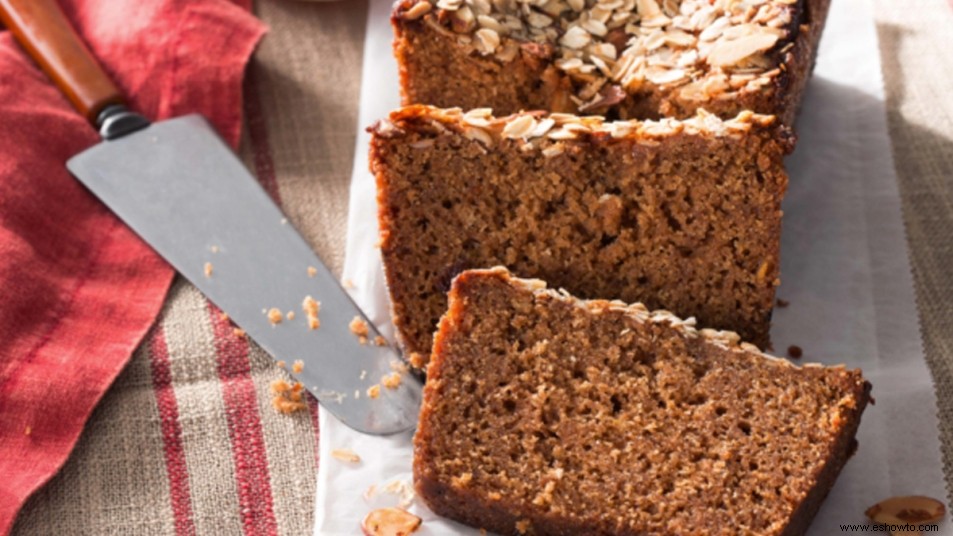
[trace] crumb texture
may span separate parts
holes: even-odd
[[[452,288],[450,308],[438,331],[415,445],[414,478],[420,495],[438,514],[503,534],[618,535],[655,534],[802,534],[855,445],[853,439],[870,388],[856,369],[797,367],[705,330],[696,331],[668,315],[651,315],[643,308],[618,306],[605,301],[583,302],[512,279],[504,270],[478,270],[459,275]]]
[[[782,159],[790,147],[786,129],[745,114],[746,121],[724,122],[711,116],[696,122],[627,122],[595,125],[562,115],[525,114],[504,118],[417,106],[399,110],[372,132],[371,165],[377,177],[382,254],[401,342],[422,361],[429,355],[433,331],[447,304],[446,293],[453,277],[464,269],[503,265],[524,277],[538,277],[584,298],[613,297],[697,318],[701,325],[737,331],[746,341],[766,345],[779,268],[780,202],[787,185]],[[471,136],[471,129],[479,129],[490,141]],[[533,135],[545,126],[547,135]]]

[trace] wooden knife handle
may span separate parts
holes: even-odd
[[[95,125],[97,116],[107,105],[124,103],[119,91],[103,70],[87,47],[76,33],[55,0],[0,0],[0,19],[13,34],[25,50],[40,66],[66,96],[76,109]]]

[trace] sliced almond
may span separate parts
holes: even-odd
[[[778,35],[771,33],[756,33],[731,40],[723,39],[717,41],[709,53],[707,60],[710,66],[723,67],[734,65],[756,53],[767,50],[774,46],[778,39]]]
[[[406,536],[416,531],[422,523],[422,519],[404,510],[396,508],[381,508],[370,512],[363,520],[361,526],[363,533],[367,536]]]
[[[924,496],[897,496],[882,501],[868,508],[865,513],[870,519],[878,523],[899,525],[906,524],[920,524],[936,522],[945,517],[946,509],[943,503],[935,499]]]
[[[432,6],[428,1],[423,1],[415,4],[402,15],[405,20],[415,20],[432,10]]]

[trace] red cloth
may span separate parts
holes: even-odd
[[[174,271],[68,174],[63,164],[69,157],[98,142],[98,136],[5,31],[0,33],[0,535],[10,532],[16,515],[29,495],[53,476],[67,458],[93,408],[126,363],[159,312]],[[265,28],[248,13],[251,0],[59,0],[70,19],[134,108],[154,120],[194,112],[203,113],[233,146],[238,144],[241,110],[241,80],[245,65]]]

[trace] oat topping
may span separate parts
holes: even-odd
[[[701,102],[733,98],[744,91],[757,91],[782,72],[771,52],[779,47],[785,53],[791,44],[795,10],[793,0],[439,0],[435,6],[428,0],[418,0],[400,14],[406,20],[424,19],[426,23],[442,34],[456,37],[461,44],[472,47],[482,56],[492,56],[504,63],[513,60],[524,42],[553,47],[556,67],[571,78],[576,92],[571,98],[580,109],[594,105],[606,97],[605,88],[614,87],[629,93],[641,92],[648,85],[673,89],[684,99]]]
[[[362,521],[361,525],[362,531],[366,536],[408,536],[417,530],[423,522],[421,518],[400,508],[381,508],[370,512]]]
[[[455,131],[488,147],[510,140],[525,144],[523,148],[538,149],[547,157],[556,156],[565,150],[562,142],[588,136],[609,137],[613,139],[630,138],[647,145],[657,144],[659,139],[677,134],[709,136],[737,136],[756,126],[766,127],[775,124],[776,116],[743,111],[733,118],[723,119],[700,108],[694,117],[684,119],[665,118],[658,120],[628,120],[606,121],[602,116],[580,116],[562,113],[524,112],[502,117],[494,117],[490,108],[480,108],[464,112],[458,108],[443,109],[422,105],[415,105],[393,112],[388,120],[380,121],[376,127],[378,135],[395,136],[403,132],[393,124],[409,117],[422,116],[433,118],[432,125],[437,132]]]
[[[334,458],[343,461],[353,463],[358,463],[361,459],[359,455],[352,450],[348,449],[333,449],[330,454]]]

